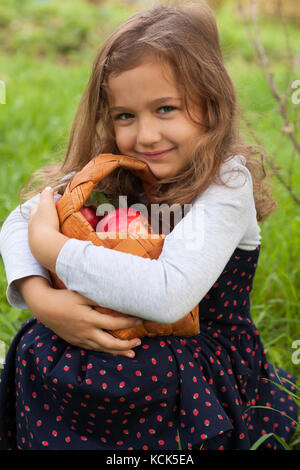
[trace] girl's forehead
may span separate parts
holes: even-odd
[[[112,72],[109,78],[114,78],[133,72],[131,71],[142,73],[144,70],[147,73],[151,72],[155,73],[159,72],[164,74],[166,77],[174,74],[173,69],[170,62],[165,58],[156,56],[153,54],[148,54],[143,57],[139,59],[133,59],[131,63],[128,67],[121,71]]]
[[[180,90],[176,81],[174,72],[171,66],[166,62],[151,60],[145,60],[134,67],[117,74],[111,74],[108,78],[108,95],[110,100],[114,101],[120,99],[128,101],[128,99],[132,99],[144,96],[145,98],[148,96],[152,98],[155,97],[159,98],[163,96],[179,98]]]

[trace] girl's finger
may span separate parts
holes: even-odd
[[[47,187],[41,192],[40,197],[40,205],[44,208],[49,210],[49,208],[53,205],[54,209],[55,207],[54,195],[54,191],[51,187]]]
[[[122,315],[106,314],[99,311],[91,307],[90,311],[90,315],[92,315],[91,320],[98,328],[108,330],[114,330],[126,328],[133,328],[139,326],[143,323],[141,319],[134,317]]]
[[[41,193],[40,199],[53,198],[54,190],[49,186],[47,186]]]
[[[30,209],[30,216],[32,216],[36,213],[38,206],[39,205],[35,204],[31,206]]]
[[[82,347],[86,349],[90,349],[94,351],[103,352],[108,354],[117,355],[125,357],[134,358],[136,353],[132,350],[126,350],[124,351],[116,350],[105,348],[97,343],[91,340],[85,345],[80,345],[80,347]]]
[[[130,340],[121,340],[112,336],[112,335],[102,330],[94,330],[93,336],[91,339],[101,347],[109,351],[115,351],[118,353],[121,351],[131,350],[131,349],[140,345],[142,341],[138,338]]]

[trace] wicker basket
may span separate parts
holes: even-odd
[[[68,237],[81,240],[90,241],[94,244],[119,251],[129,253],[146,258],[157,259],[162,251],[164,240],[162,235],[150,235],[146,238],[130,234],[124,238],[124,234],[112,233],[97,233],[81,213],[80,210],[89,197],[95,187],[100,181],[117,168],[121,167],[129,170],[142,180],[146,195],[150,187],[156,180],[146,163],[127,156],[108,154],[100,154],[89,162],[82,170],[75,174],[67,186],[62,197],[58,200],[56,205],[60,223],[60,231]],[[200,333],[198,305],[181,320],[171,324],[166,324],[149,321],[144,321],[142,325],[137,327],[117,330],[108,330],[113,335],[121,339],[129,339],[147,336],[152,337],[160,335],[193,336]],[[66,288],[62,281],[55,274],[51,272],[54,288]],[[97,312],[115,315],[113,310],[97,306]]]

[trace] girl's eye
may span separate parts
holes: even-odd
[[[117,115],[116,115],[114,119],[120,121],[127,121],[135,117],[134,116],[134,115],[130,113],[121,113]],[[159,108],[158,109],[158,113],[161,114],[166,114],[176,109],[174,106],[166,105],[167,106],[162,106]]]
[[[123,113],[118,115],[114,118],[117,120],[127,120],[132,118],[133,116],[134,118],[133,114],[127,113]]]
[[[173,106],[167,105],[169,106],[163,106],[158,109],[158,112],[161,114],[165,114],[170,112],[176,109],[174,106]]]

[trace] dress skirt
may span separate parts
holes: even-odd
[[[267,359],[258,333],[250,315],[249,297],[259,254],[259,247],[254,251],[235,250],[223,273],[199,305],[201,331],[199,335],[187,338],[170,336],[143,338],[141,346],[135,348],[135,359],[77,348],[67,343],[35,318],[31,318],[22,325],[10,347],[2,373],[0,387],[0,449],[49,450],[174,450],[182,449],[248,450],[255,441],[265,434],[273,433],[288,442],[293,434],[297,419],[297,408],[292,396],[295,391],[294,378],[280,368],[275,371]],[[272,435],[260,447],[266,449],[282,449],[281,443]],[[281,383],[289,392],[282,390]]]

